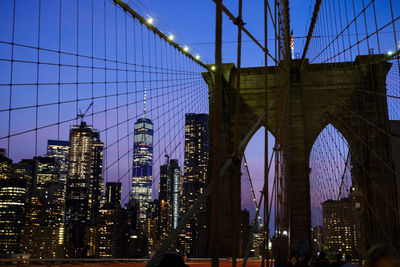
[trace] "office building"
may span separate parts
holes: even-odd
[[[355,215],[354,204],[351,198],[343,198],[339,200],[327,200],[322,203],[323,211],[323,234],[324,246],[329,252],[334,253],[350,254],[353,258],[357,258],[359,254],[359,229],[357,226],[357,219]]]
[[[102,198],[104,194],[104,184],[102,175],[103,153],[104,143],[100,139],[100,134],[95,130],[93,130],[92,141],[91,161],[90,174],[90,181],[89,186],[90,184],[89,211],[89,216],[91,223],[95,225],[99,208],[100,208],[100,203]]]
[[[182,203],[186,203],[182,207],[184,213],[188,210],[202,193],[206,186],[208,159],[208,118],[208,114],[196,114],[190,113],[185,115],[185,156],[184,167],[183,190],[183,196]]]
[[[96,239],[96,244],[95,248],[97,257],[104,258],[125,258],[129,257],[129,243],[130,225],[131,215],[127,209],[121,208],[121,183],[111,182],[106,184],[107,189],[106,194],[106,202],[100,207],[97,228],[98,235]]]
[[[22,248],[21,244],[23,228],[25,221],[26,186],[26,182],[25,180],[13,175],[12,168],[12,160],[0,154],[0,254],[1,258],[9,258],[14,254],[18,254],[22,253]]]
[[[53,140],[48,140],[47,147],[47,157],[52,157],[56,158],[59,164],[60,170],[60,182],[64,184],[66,184],[67,179],[68,167],[69,144],[69,141]]]
[[[208,159],[208,140],[209,136],[208,129],[208,114],[199,114],[189,113],[185,115],[185,153],[184,166],[182,204],[182,214],[186,213],[203,192],[206,186]],[[196,215],[191,222],[187,224],[185,229],[180,236],[180,242],[185,254],[194,257],[208,257],[208,248],[207,243],[208,237],[207,230],[207,219]],[[200,206],[200,214],[206,215],[205,206]]]
[[[180,170],[178,160],[174,159],[169,160],[167,156],[167,161],[165,165],[160,165],[160,181],[159,190],[160,212],[160,222],[162,230],[161,237],[162,240],[165,239],[169,232],[176,228],[178,224],[179,216],[179,210],[180,202],[179,198],[180,176]]]
[[[80,257],[91,256],[95,254],[95,250],[96,230],[95,226],[100,204],[100,199],[103,192],[101,170],[102,170],[103,144],[100,140],[98,132],[91,126],[86,125],[86,123],[82,121],[80,125],[71,126],[70,133],[70,145],[66,197],[66,219],[67,233],[66,237],[67,253],[67,257]]]
[[[160,247],[162,245],[160,241],[160,229],[159,225],[160,217],[160,204],[159,200],[155,199],[155,200],[149,203],[149,208],[148,208],[146,217],[147,219],[147,230],[146,228],[148,235],[148,251],[151,253],[157,251]]]
[[[139,203],[139,220],[145,220],[146,212],[152,199],[152,175],[153,153],[153,124],[151,120],[146,118],[139,118],[135,124],[134,137],[133,160],[132,183],[132,191],[131,198]]]
[[[34,165],[33,178],[33,185],[30,196],[30,199],[26,215],[26,225],[24,228],[24,237],[23,239],[24,253],[29,255],[33,258],[60,258],[64,257],[65,209],[65,187],[64,183],[60,182],[60,168],[59,161],[53,157],[35,157],[33,160]],[[23,164],[22,161],[19,165],[20,171]],[[29,161],[25,161],[25,165],[29,166]]]

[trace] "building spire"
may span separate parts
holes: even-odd
[[[146,88],[144,88],[144,92],[143,107],[143,118],[145,118],[146,110]]]

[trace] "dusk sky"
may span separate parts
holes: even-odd
[[[184,112],[208,113],[208,98],[206,85],[199,74],[204,69],[180,54],[171,56],[175,51],[148,33],[147,29],[130,19],[125,29],[122,11],[118,9],[117,21],[112,1],[94,0],[94,19],[90,18],[92,1],[79,0],[79,38],[76,38],[76,1],[63,1],[61,51],[70,53],[61,55],[63,70],[58,69],[59,50],[59,1],[42,0],[40,36],[40,47],[53,51],[40,51],[40,61],[53,62],[55,66],[49,65],[41,66],[37,73],[37,64],[14,63],[13,82],[27,85],[13,86],[10,99],[10,59],[12,54],[21,60],[37,62],[38,28],[38,1],[17,1],[14,43],[33,47],[12,46],[12,20],[13,0],[2,1],[0,20],[2,27],[0,34],[0,108],[0,147],[8,147],[9,108],[33,106],[12,112],[11,134],[66,120],[73,120],[61,125],[38,130],[38,144],[34,147],[35,131],[11,139],[10,156],[14,161],[44,154],[47,139],[67,140],[69,127],[75,120],[77,111],[86,109],[94,97],[98,97],[88,114],[87,121],[101,131],[114,124],[118,115],[119,122],[129,122],[106,131],[108,135],[101,133],[102,139],[110,144],[117,141],[117,137],[128,135],[119,145],[109,147],[108,165],[126,152],[120,161],[108,170],[105,176],[106,181],[114,181],[131,167],[131,152],[125,151],[133,145],[132,131],[135,120],[142,115],[143,87],[148,88],[147,116],[155,121],[155,127],[160,129],[154,136],[156,169],[163,162],[165,153],[179,159],[182,167]],[[215,4],[210,0],[176,0],[172,1],[158,0],[127,1],[142,17],[155,19],[153,24],[167,35],[173,34],[175,43],[188,46],[193,55],[199,54],[202,61],[207,64],[214,63],[215,17]],[[294,39],[295,53],[302,53],[315,1],[290,0],[290,16]],[[262,189],[264,165],[264,129],[262,128],[253,137],[245,151],[257,193]],[[264,45],[264,26],[263,1],[243,0],[243,19],[248,30]],[[236,62],[237,36],[236,26],[224,15],[223,20],[223,63]],[[242,54],[242,67],[263,66],[264,56],[260,48],[243,35]],[[379,50],[376,35],[369,37],[369,47],[375,49],[373,53],[395,51],[400,44],[396,44],[393,38],[393,30],[389,25],[379,32]],[[387,10],[389,0],[380,0],[375,3],[378,23],[376,27],[370,7],[366,12],[368,35],[391,20]],[[307,57],[311,61],[321,49],[320,36],[325,35],[326,40],[331,40],[337,35],[317,24]],[[330,61],[352,61],[358,52],[355,47]],[[118,111],[112,110],[106,116],[90,114],[128,103],[135,103]],[[116,64],[110,59],[138,64],[142,62],[148,67],[139,67],[133,70],[129,64]],[[269,50],[274,51],[274,37],[271,23],[269,19]],[[237,1],[223,1],[233,14],[237,15]],[[365,37],[364,16],[358,18],[359,36]],[[173,70],[167,75],[156,73],[157,66],[166,66]],[[398,119],[396,111],[396,104],[388,103],[391,119]],[[400,15],[400,1],[393,1],[394,19]],[[124,199],[129,193],[129,173],[125,178]],[[35,108],[36,102],[40,105],[58,102],[65,102],[58,111],[58,104]],[[360,54],[368,54],[366,41],[360,43]],[[158,56],[153,52],[142,51],[149,47],[161,47]],[[354,29],[350,28],[349,42],[356,43]],[[155,170],[153,192],[158,191],[157,169]],[[323,3],[320,20],[327,19],[327,10]],[[80,68],[78,79],[76,67],[66,67],[70,65],[87,65],[88,69]],[[103,28],[104,4],[106,6],[108,22]],[[362,9],[362,1],[356,1],[355,14]],[[343,8],[344,0],[339,0],[332,3]],[[171,144],[163,144],[161,138],[166,135]],[[314,59],[314,64],[328,58],[324,53],[322,58]],[[128,97],[118,95],[124,90],[131,92]],[[346,25],[344,16],[335,26]],[[388,84],[388,89],[398,90],[398,85]],[[175,93],[167,90],[177,87],[183,89]],[[270,135],[269,143],[271,150],[275,139]],[[395,20],[396,29],[400,30],[400,20]],[[354,17],[353,12],[349,7],[349,19]],[[93,62],[88,57],[93,56],[100,59]],[[134,39],[143,41],[134,46]],[[37,81],[49,84],[36,86]],[[98,81],[91,88],[90,81]],[[110,61],[105,64],[101,59],[105,58]],[[104,71],[103,67],[117,70]],[[104,89],[106,82],[113,84]],[[93,65],[100,68],[92,72]],[[134,72],[138,77],[128,77]],[[143,81],[132,84],[134,79]],[[336,53],[344,48],[336,47]],[[58,82],[67,83],[57,87]],[[334,163],[344,166],[344,162]],[[73,55],[78,53],[87,57]],[[93,28],[93,43],[91,38]],[[114,94],[118,96],[105,97]]]

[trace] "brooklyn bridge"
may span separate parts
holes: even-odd
[[[279,0],[243,1],[77,0],[5,0],[0,3],[0,206],[0,264],[48,265],[149,266],[304,266],[317,267],[334,262],[374,267],[372,257],[379,247],[383,258],[395,261],[400,255],[400,64],[400,2],[393,0],[317,0],[299,1]],[[176,256],[179,263],[166,262]]]

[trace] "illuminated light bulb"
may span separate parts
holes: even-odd
[[[216,70],[216,67],[215,66],[211,66],[211,70],[214,70],[212,71]]]
[[[197,55],[195,56],[196,60],[199,60],[201,58],[199,57],[201,56]]]
[[[147,19],[147,23],[151,25],[153,22],[154,21],[152,17],[150,17]]]
[[[284,236],[288,235],[288,233],[285,229],[285,231],[283,231],[283,235],[286,235]]]
[[[391,56],[393,53],[390,49],[387,54],[389,56]]]
[[[170,34],[168,38],[168,39],[172,41],[174,39],[174,35]]]
[[[188,52],[189,48],[188,46],[184,46],[183,50],[186,52]]]

